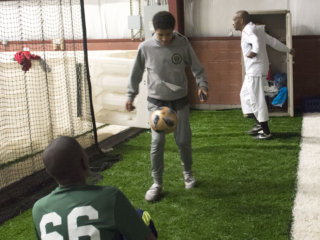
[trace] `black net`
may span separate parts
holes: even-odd
[[[87,69],[86,44],[83,9],[83,1],[77,0],[29,0],[27,1],[0,1],[0,8],[0,70],[0,225],[4,221],[31,207],[36,200],[52,191],[56,184],[45,171],[41,156],[44,149],[55,138],[60,135],[75,137],[82,146],[90,152],[95,143],[96,134],[91,105],[90,86]],[[99,174],[90,174],[94,178],[99,179]],[[99,159],[105,159],[105,156],[100,156]]]

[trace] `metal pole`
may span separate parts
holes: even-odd
[[[139,8],[139,12],[140,20],[141,22],[141,0],[137,0],[140,2],[138,2]],[[140,41],[142,41],[142,26],[139,31],[140,35]]]
[[[69,116],[70,126],[70,134],[73,138],[75,134],[73,122],[72,106],[70,94],[71,94],[70,85],[70,76],[68,68],[68,62],[69,64],[68,57],[66,51],[63,51],[63,63],[64,71],[65,83],[67,99],[68,102],[67,107]],[[62,1],[60,0],[59,3],[59,17],[61,30],[60,34],[61,38],[65,39],[65,35],[63,17],[63,12]]]
[[[100,148],[99,149],[98,141],[96,123],[95,118],[93,105],[92,98],[92,91],[90,77],[89,69],[88,64],[87,45],[86,25],[85,22],[84,2],[84,0],[80,0],[81,8],[82,24],[83,34],[83,38],[84,58],[85,67],[84,71],[86,72],[87,76],[88,90],[89,94],[90,106],[92,123],[94,136],[95,144],[97,149],[101,154],[102,152]]]
[[[49,117],[49,122],[51,135],[50,140],[53,140],[54,137],[53,130],[52,118],[51,111],[50,94],[49,87],[47,71],[46,56],[44,31],[43,26],[44,19],[43,16],[43,5],[41,1],[40,3],[40,7],[41,11],[40,15],[41,21],[41,25],[42,41],[43,53],[45,76],[47,98]]]
[[[133,12],[132,0],[130,0],[130,16],[132,16]],[[133,42],[134,38],[134,31],[135,30],[131,29],[131,39]]]

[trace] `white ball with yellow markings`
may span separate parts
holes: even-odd
[[[176,112],[172,109],[168,107],[158,107],[151,115],[151,126],[153,130],[159,133],[163,133],[167,134],[175,131],[177,127],[178,123],[178,116]]]

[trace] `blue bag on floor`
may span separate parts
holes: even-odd
[[[277,96],[273,99],[272,104],[272,105],[282,107],[282,106],[285,102],[287,98],[287,91],[288,93],[287,87],[282,87],[279,92]]]
[[[282,87],[287,86],[287,74],[285,73],[277,73],[279,74],[275,74],[274,77],[274,82],[277,89],[281,89]]]

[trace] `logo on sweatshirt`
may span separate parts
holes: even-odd
[[[180,64],[182,60],[182,57],[179,53],[175,53],[173,54],[171,59],[174,64]]]

